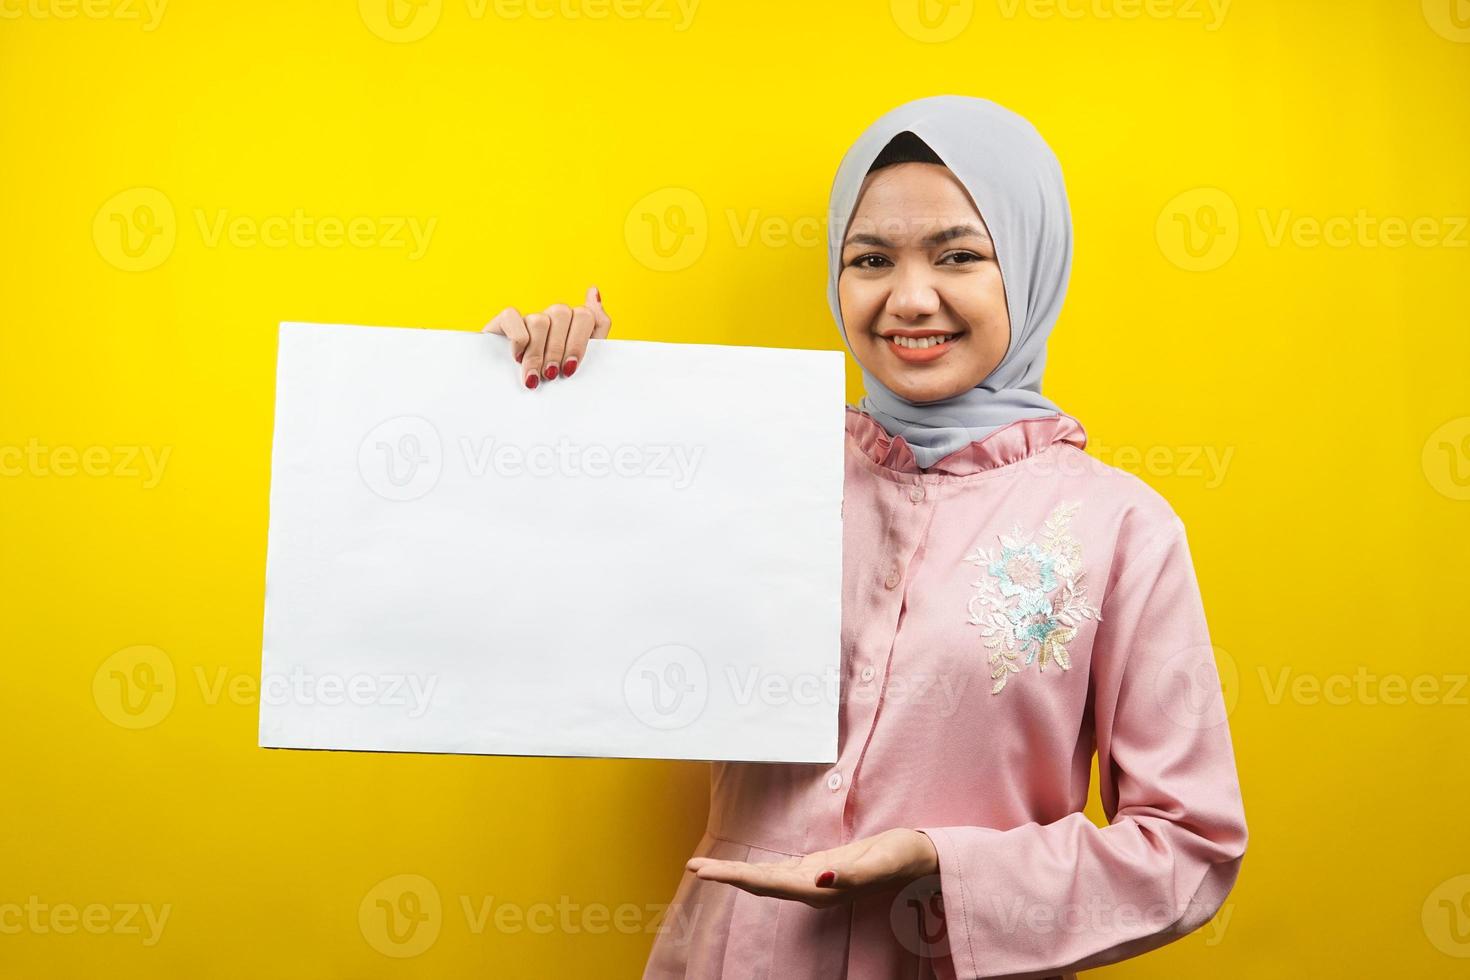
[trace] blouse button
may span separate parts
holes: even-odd
[[[896,562],[891,568],[884,582],[885,587],[891,590],[896,588],[899,583],[901,578],[899,569]]]
[[[842,776],[839,770],[832,770],[827,778],[827,784],[830,789],[834,791],[840,789],[842,782]]]
[[[874,668],[870,665],[863,668],[860,674],[861,679],[864,683],[871,682],[875,674]]]
[[[925,491],[923,485],[913,485],[910,490],[909,495],[912,502],[917,503],[923,500],[925,496]]]

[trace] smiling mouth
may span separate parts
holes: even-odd
[[[959,334],[945,334],[918,338],[913,338],[896,335],[888,338],[889,342],[896,346],[904,347],[908,349],[924,349],[939,344],[950,342],[956,338]]]
[[[881,338],[889,350],[900,359],[909,363],[926,363],[936,360],[948,352],[964,334],[958,333],[941,334],[935,333],[920,337],[913,337],[893,335]]]

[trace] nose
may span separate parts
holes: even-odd
[[[892,280],[892,287],[885,305],[885,313],[897,319],[911,321],[937,314],[940,309],[940,300],[932,279],[927,263],[902,263]]]

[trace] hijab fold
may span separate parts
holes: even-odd
[[[829,303],[845,342],[851,351],[839,304],[838,280],[842,270],[842,248],[867,170],[893,137],[906,131],[917,135],[941,158],[969,194],[987,225],[1001,270],[1011,327],[1009,345],[1003,358],[981,384],[950,398],[926,403],[911,402],[892,392],[863,366],[867,394],[858,406],[894,437],[903,436],[922,469],[1008,424],[1022,419],[1061,414],[1061,410],[1041,393],[1047,339],[1059,316],[1069,279],[1072,255],[1072,222],[1059,161],[1035,127],[1021,116],[986,99],[945,94],[916,100],[890,110],[870,125],[846,153],[833,182],[829,207]]]

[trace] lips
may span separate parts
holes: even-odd
[[[917,337],[910,337],[903,335],[893,335],[887,339],[895,345],[909,349],[924,349],[933,345],[952,341],[958,334],[942,334],[933,336]]]
[[[933,330],[913,331],[906,330],[881,337],[888,350],[901,360],[910,363],[927,363],[938,359],[951,350],[963,334],[942,332]]]

